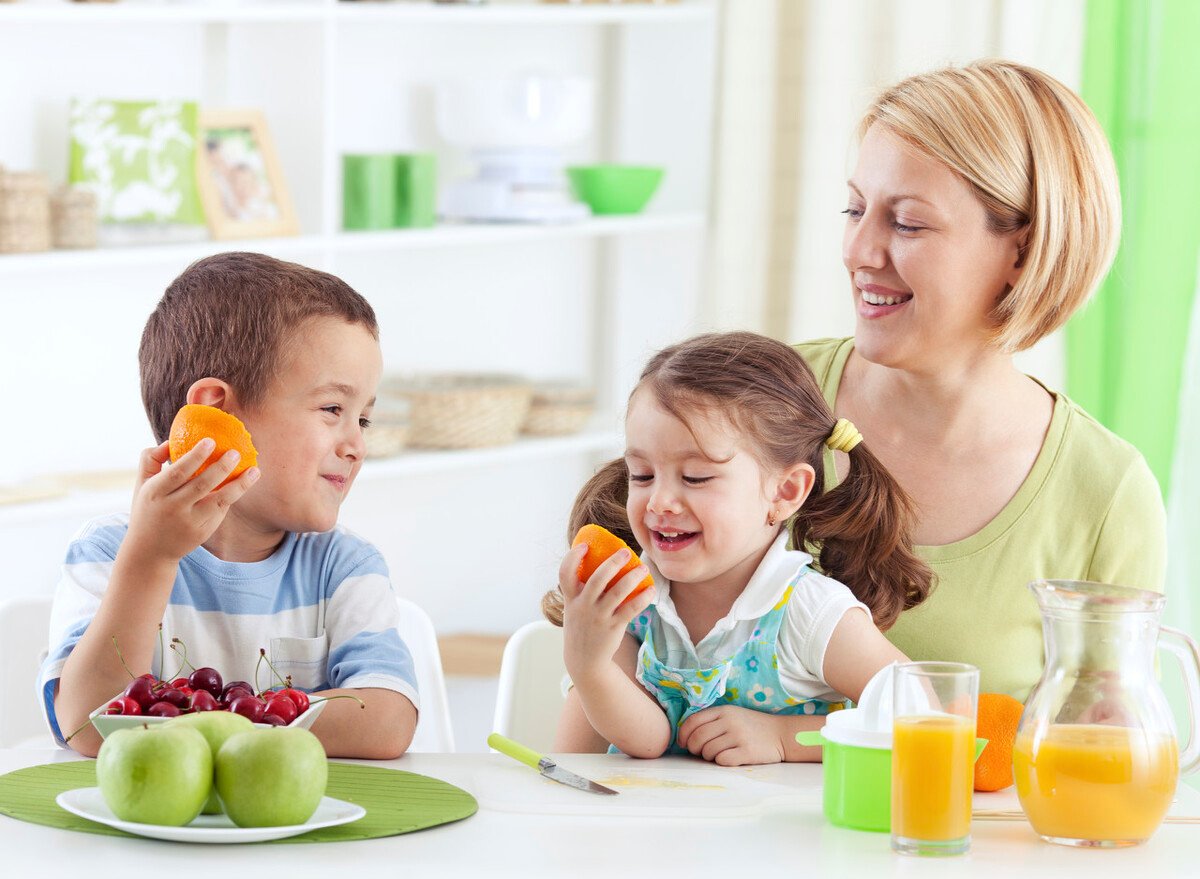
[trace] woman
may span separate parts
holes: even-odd
[[[858,163],[849,181],[843,253],[856,309],[855,337],[800,344],[837,416],[850,419],[918,506],[917,553],[936,571],[937,584],[926,602],[902,615],[887,636],[912,659],[962,660],[981,667],[981,689],[1024,697],[1040,675],[1043,655],[1040,616],[1026,584],[1039,577],[1099,580],[1161,591],[1165,560],[1164,516],[1159,488],[1140,453],[1089,417],[1076,403],[1016,370],[1011,356],[1059,327],[1086,301],[1110,266],[1119,237],[1120,207],[1114,160],[1099,125],[1078,95],[1042,72],[1010,62],[986,61],[911,77],[880,95],[861,121]],[[841,478],[846,461],[828,458],[826,479]]]

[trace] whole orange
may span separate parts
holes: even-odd
[[[169,435],[169,452],[171,461],[175,462],[204,438],[212,438],[216,443],[215,450],[193,475],[198,475],[218,460],[226,452],[232,449],[238,451],[241,456],[229,477],[221,485],[225,485],[249,468],[257,465],[257,452],[243,423],[235,416],[215,407],[197,404],[187,404],[182,407],[174,418]]]
[[[995,693],[981,693],[978,699],[976,735],[989,741],[974,766],[974,789],[978,791],[998,791],[1013,784],[1012,760],[1017,728],[1023,709],[1023,704],[1007,694]]]
[[[581,581],[586,582],[600,565],[621,549],[630,549],[631,555],[630,559],[610,581],[606,589],[611,587],[615,582],[641,564],[640,559],[624,541],[601,526],[593,524],[587,524],[580,529],[572,541],[572,547],[584,543],[588,548],[578,568],[578,575]],[[653,585],[652,579],[648,574],[633,590],[627,600]]]

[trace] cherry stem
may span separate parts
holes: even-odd
[[[321,702],[339,699],[352,699],[358,703],[361,709],[365,709],[366,707],[365,703],[359,698],[350,694],[341,694],[332,696],[314,698],[310,698],[310,706]]]
[[[277,680],[285,687],[290,687],[290,677],[286,680],[281,676],[279,674],[267,656],[264,649],[260,648],[260,660],[265,660],[270,670]]]
[[[254,688],[261,696],[261,690],[258,684],[259,672],[262,663],[265,658],[265,649],[260,647],[260,653],[258,661],[256,663],[254,675]]]
[[[192,672],[196,670],[195,666],[190,663],[187,659],[187,648],[183,641],[177,637],[171,638],[171,649],[178,654],[181,652],[175,647],[175,643],[182,646],[181,665],[173,677],[178,677],[183,670],[185,666],[191,668]]]
[[[159,680],[163,680],[163,673],[165,669],[165,652],[163,640],[163,627],[161,621],[158,625],[159,651],[160,657]]]
[[[68,743],[77,735],[87,727],[92,724],[92,718],[88,716],[88,719],[80,726],[64,738],[64,742]]]
[[[131,679],[136,679],[136,677],[128,667],[119,647],[117,636],[113,634],[112,641],[116,650],[118,657],[123,667],[131,677]]]

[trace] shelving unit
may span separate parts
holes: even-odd
[[[484,5],[316,0],[169,3],[133,0],[101,5],[27,0],[0,6],[0,80],[24,84],[0,95],[0,165],[44,171],[57,183],[66,175],[66,106],[71,97],[186,98],[210,107],[256,107],[265,113],[296,208],[302,234],[295,237],[0,255],[0,297],[8,319],[0,325],[0,370],[39,411],[21,412],[32,429],[0,432],[0,485],[59,471],[127,469],[150,442],[138,396],[135,353],[143,322],[167,283],[193,260],[224,250],[256,250],[333,271],[366,295],[378,313],[388,370],[488,370],[591,381],[601,402],[591,430],[572,437],[527,440],[484,451],[415,452],[366,463],[342,519],[382,548],[400,591],[428,609],[440,631],[511,631],[536,613],[536,598],[555,575],[569,501],[598,461],[619,452],[620,407],[649,350],[704,326],[701,310],[717,26],[717,0],[654,4],[579,5],[495,2]],[[347,152],[434,150],[448,175],[460,161],[433,127],[430,89],[441,77],[508,75],[528,70],[587,75],[598,84],[594,133],[566,155],[571,162],[626,161],[667,165],[667,177],[646,214],[559,225],[442,225],[429,229],[341,232],[340,154]],[[1,589],[50,588],[64,539],[85,517],[128,502],[128,492],[94,491],[0,510],[0,551],[21,560]],[[82,443],[74,431],[78,424],[97,426]]]

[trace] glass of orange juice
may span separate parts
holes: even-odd
[[[979,673],[976,667],[962,663],[918,662],[897,665],[894,677],[891,797],[891,840],[894,851],[914,855],[957,855],[969,850]]]

